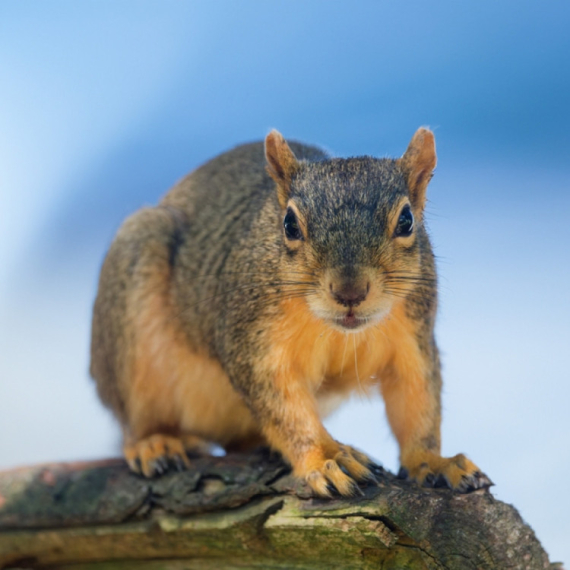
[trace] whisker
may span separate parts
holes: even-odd
[[[398,278],[405,279],[431,280],[437,280],[437,276],[434,274],[427,274],[429,275],[419,273],[409,272],[392,272],[388,273],[381,273],[387,279],[394,279]]]
[[[385,279],[386,282],[405,282],[428,283],[436,283],[438,279],[434,278],[419,277],[409,276],[390,276]]]
[[[299,298],[305,298],[317,294],[313,291],[306,292],[298,292],[270,294],[266,294],[264,298],[260,298],[261,303],[258,308],[264,308],[271,305],[271,304],[275,304],[281,301],[294,299]]]
[[[245,291],[259,289],[266,287],[274,287],[278,288],[284,286],[286,287],[293,286],[299,287],[296,289],[287,289],[283,292],[277,291],[265,291],[264,295],[278,295],[281,293],[309,292],[315,291],[315,287],[305,282],[284,282],[276,281],[274,282],[265,282],[241,284],[234,287],[227,288],[215,294],[200,300],[186,308],[187,309],[204,302],[212,300],[222,296],[237,292],[238,291]]]
[[[274,287],[278,287],[282,285],[307,285],[304,282],[296,283],[266,282],[262,282],[258,283],[241,284],[235,287],[228,288],[208,297],[201,299],[196,302],[189,305],[175,316],[180,316],[189,310],[203,303],[211,301],[230,294],[241,291],[254,291],[265,286]],[[277,291],[267,292],[266,290],[265,295],[280,294]],[[285,292],[294,292],[294,290],[289,290]],[[310,290],[315,291],[312,287]]]
[[[403,299],[406,299],[410,296],[402,292],[396,292],[388,290],[384,290],[385,293],[390,296]]]
[[[365,335],[365,339],[367,344],[368,351],[372,350],[371,349],[370,340],[368,337],[368,335]],[[367,325],[370,321],[370,317],[365,317],[365,321]]]
[[[375,333],[375,329],[378,330],[378,325],[376,326],[372,325],[374,326],[369,327],[370,333],[374,339],[375,342],[378,342],[378,339]],[[372,319],[367,319],[370,320]]]
[[[193,277],[193,279],[218,278],[224,276],[252,276],[250,275],[269,276],[275,278],[280,278],[279,274],[276,275],[275,272],[269,271],[221,271],[216,272],[200,274]],[[315,273],[296,271],[287,271],[283,273],[284,276],[293,275],[298,275],[313,278],[317,277]]]
[[[420,276],[425,274],[424,273],[416,271],[406,270],[392,270],[388,271],[384,270],[381,272],[385,275],[416,275]]]
[[[393,291],[401,293],[407,295],[412,296],[417,295],[426,296],[426,287],[412,287],[414,288],[399,287],[398,284],[393,284],[388,286],[385,286],[381,289],[384,291]],[[435,290],[432,289],[427,289],[428,293]]]
[[[279,295],[267,296],[264,298],[262,298],[259,300],[264,302],[263,307],[275,302],[307,297],[313,293],[307,292],[299,292],[297,293],[292,293],[283,295]]]
[[[395,293],[400,294],[406,297],[420,297],[424,298],[426,295],[425,291],[421,291],[414,289],[409,290],[404,288],[393,286],[388,287],[384,287],[383,291],[389,293]]]
[[[388,337],[386,333],[382,328],[382,324],[384,323],[379,323],[375,325],[371,328],[377,329],[376,330],[381,333],[386,340],[388,339]]]
[[[348,333],[345,332],[345,343],[341,365],[340,373],[341,375],[344,371],[345,360],[348,342],[348,337],[349,337]]]
[[[357,363],[357,353],[356,340],[355,335],[353,335],[354,353],[355,365],[355,369],[357,381],[359,388],[359,393],[362,394],[363,392],[360,380]]]

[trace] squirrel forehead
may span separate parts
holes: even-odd
[[[345,159],[331,159],[318,162],[302,163],[300,168],[291,185],[291,197],[302,209],[306,208],[310,210],[318,205],[319,211],[342,208],[354,208],[363,207],[367,210],[374,210],[386,213],[408,193],[404,175],[394,159],[377,159],[369,157],[360,157]]]

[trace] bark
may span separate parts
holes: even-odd
[[[0,473],[0,568],[57,568],[103,570],[137,568],[159,569],[282,568],[322,569],[338,568],[417,569],[551,569],[562,567],[552,563],[531,530],[512,506],[506,505],[484,490],[462,496],[443,489],[424,489],[397,479],[387,471],[378,472],[379,485],[366,487],[362,498],[324,500],[311,498],[306,486],[292,478],[279,459],[263,453],[195,459],[192,470],[147,480],[130,473],[122,460],[74,464],[52,464]]]

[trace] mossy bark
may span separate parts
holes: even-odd
[[[20,567],[107,570],[138,568],[158,569],[283,568],[322,569],[336,568],[421,569],[554,569],[535,536],[513,507],[495,500],[489,492],[480,491],[462,496],[443,489],[423,489],[399,480],[388,472],[378,472],[380,485],[367,487],[362,498],[324,500],[311,498],[306,487],[291,477],[280,460],[261,454],[195,459],[192,471],[169,474],[150,481],[131,474],[121,460],[79,464],[55,464],[0,473],[0,568]]]

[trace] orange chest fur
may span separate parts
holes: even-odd
[[[270,334],[271,347],[270,354],[271,366],[277,374],[284,373],[288,376],[292,375],[308,384],[312,392],[327,390],[343,392],[364,387],[377,381],[383,370],[390,362],[396,349],[415,349],[414,334],[414,324],[407,319],[401,305],[395,306],[387,317],[379,324],[355,333],[344,333],[333,328],[313,315],[303,300],[287,300],[282,305],[283,312],[272,328]]]

